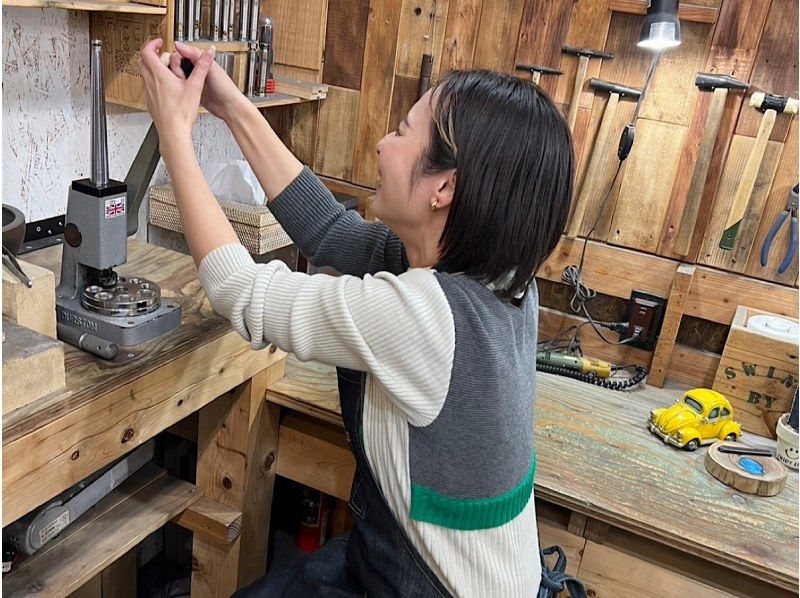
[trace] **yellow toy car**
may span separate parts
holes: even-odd
[[[695,450],[702,444],[709,444],[718,440],[735,441],[741,436],[741,424],[733,420],[733,410],[728,400],[720,393],[710,389],[698,388],[687,391],[673,406],[651,410],[647,428],[668,444],[691,451]]]

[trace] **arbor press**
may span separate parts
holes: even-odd
[[[108,173],[108,157],[101,40],[92,40],[90,44],[91,108],[91,178],[73,181],[69,192],[65,226],[60,282],[56,290],[57,333],[59,339],[106,359],[114,359],[120,346],[133,346],[152,339],[180,326],[182,308],[176,303],[162,300],[160,289],[156,283],[139,277],[121,277],[113,269],[127,262],[127,237],[138,230],[138,210],[159,159],[158,138],[155,127],[151,126],[124,182],[110,179]]]

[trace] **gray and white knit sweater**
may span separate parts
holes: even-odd
[[[200,280],[216,311],[230,320],[236,330],[258,349],[271,342],[305,360],[314,360],[367,373],[363,422],[363,439],[370,465],[393,514],[427,563],[453,595],[483,597],[533,596],[537,593],[541,574],[532,486],[535,467],[532,430],[538,299],[534,283],[518,307],[500,300],[490,287],[463,275],[443,273],[427,268],[409,268],[401,241],[382,223],[368,223],[339,204],[307,168],[268,207],[312,264],[331,266],[347,275],[339,277],[293,273],[280,261],[256,265],[242,245],[225,245],[208,254],[199,267]]]

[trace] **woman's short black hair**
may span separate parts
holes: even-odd
[[[464,273],[486,282],[496,282],[513,275],[498,294],[510,300],[528,287],[539,267],[556,246],[567,219],[573,190],[574,158],[569,127],[551,99],[538,87],[511,75],[484,70],[451,71],[438,82],[432,95],[433,120],[430,143],[421,158],[417,173],[424,174],[456,169],[455,192],[440,242],[440,260],[436,267],[443,271]]]

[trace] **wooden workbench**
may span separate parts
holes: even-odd
[[[183,310],[180,328],[107,362],[67,345],[65,351],[66,387],[3,417],[3,526],[12,522],[192,413],[198,414],[196,486],[159,474],[130,483],[138,486],[115,495],[51,543],[2,580],[6,595],[24,594],[31,584],[41,586],[38,596],[66,596],[126,552],[152,530],[171,519],[190,528],[199,520],[205,529],[194,530],[192,596],[228,596],[238,587],[259,577],[265,570],[269,505],[274,474],[272,450],[277,436],[277,411],[262,400],[267,386],[283,375],[285,355],[274,347],[256,353],[234,332],[225,319],[214,314],[200,286],[191,257],[135,241],[129,241],[128,263],[118,269],[120,275],[145,277],[160,284],[163,298],[179,302]],[[53,270],[59,279],[61,247],[52,247],[26,255],[24,259]],[[241,523],[240,536],[232,541],[225,535],[224,521]],[[203,496],[202,510],[185,517],[186,508]],[[82,555],[69,551],[82,541]],[[223,521],[221,531],[213,526]]]
[[[742,494],[716,481],[704,468],[705,447],[691,454],[665,445],[644,428],[650,409],[672,403],[680,394],[680,389],[644,387],[628,392],[612,391],[552,375],[538,374],[534,439],[539,458],[534,487],[537,498],[571,513],[560,529],[550,521],[542,525],[543,508],[539,509],[542,543],[562,543],[573,561],[570,568],[599,596],[630,596],[737,595],[764,596],[798,595],[798,474],[791,471],[786,488],[776,497],[765,498]],[[320,422],[322,439],[341,423],[334,368],[314,363],[301,364],[290,354],[285,377],[270,386],[266,399],[296,412],[283,418],[277,473],[307,483],[314,478],[334,495],[353,479],[345,458],[336,455],[347,444],[335,442],[314,460],[295,447],[292,438],[299,436],[303,447],[311,446],[312,421]],[[321,476],[337,468],[341,479],[333,481]],[[765,445],[773,441],[745,436],[746,441]],[[640,557],[649,552],[650,561]]]

